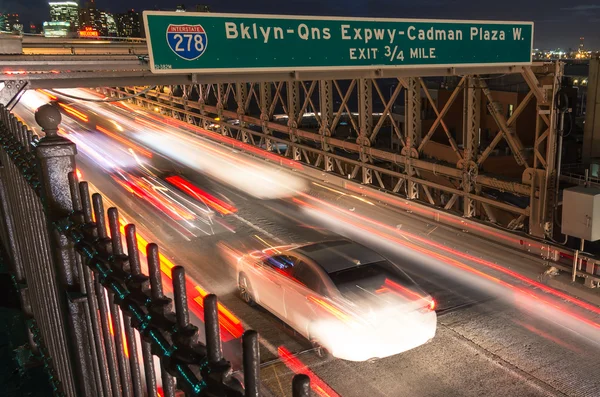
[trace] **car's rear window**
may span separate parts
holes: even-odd
[[[374,292],[381,288],[389,280],[407,287],[416,287],[415,283],[410,277],[387,261],[383,261],[374,263],[362,265],[339,271],[329,274],[330,278],[343,295],[353,294],[360,290],[364,290],[370,292]]]

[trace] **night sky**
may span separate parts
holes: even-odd
[[[128,7],[139,11],[157,7],[163,9],[174,9],[177,4],[184,3],[189,7],[198,4],[210,5],[212,12],[324,15],[375,17],[507,20],[535,21],[535,46],[543,49],[560,47],[565,49],[578,47],[580,35],[585,37],[586,48],[600,50],[600,4],[595,0],[497,0],[493,1],[477,0],[290,0],[198,0],[96,0],[97,7],[115,13],[124,12]],[[0,12],[19,12],[22,24],[27,25],[31,22],[41,22],[49,19],[48,0],[0,0]],[[81,5],[87,0],[79,0]]]

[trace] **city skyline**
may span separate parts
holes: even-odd
[[[125,3],[119,0],[96,0],[97,8],[116,14],[125,12],[130,9],[140,12],[146,9],[174,9],[176,4],[183,3],[191,8],[198,4],[209,5],[214,12],[284,14],[327,15],[375,17],[449,19],[514,20],[532,20],[535,24],[535,47],[546,49],[561,48],[567,50],[571,48],[576,49],[581,36],[586,38],[586,48],[596,50],[600,49],[600,30],[595,27],[600,20],[600,5],[595,5],[588,1],[574,1],[567,5],[557,0],[539,1],[532,1],[527,4],[517,0],[506,0],[500,4],[480,4],[475,0],[424,0],[418,3],[400,3],[390,0],[352,1],[348,2],[336,1],[323,2],[314,0],[284,3],[270,0],[258,0],[250,4],[244,1],[232,0],[225,6],[220,2],[209,0],[192,2],[181,1],[155,0],[150,3],[144,0],[129,0]],[[26,3],[14,0],[4,1],[0,12],[20,14],[22,23],[26,26],[31,22],[39,23],[50,20],[48,0],[31,0]],[[79,5],[84,7],[87,1],[81,0]]]

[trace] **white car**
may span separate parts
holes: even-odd
[[[268,310],[313,343],[318,354],[322,356],[328,353],[335,357],[351,361],[364,361],[387,357],[415,348],[430,341],[435,335],[437,323],[434,300],[419,288],[413,280],[395,265],[377,253],[357,243],[347,240],[334,240],[299,246],[278,247],[245,255],[238,262],[238,284],[241,298],[249,304],[257,303]]]

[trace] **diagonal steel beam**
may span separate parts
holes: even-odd
[[[490,144],[483,152],[477,162],[478,166],[482,165],[501,140],[503,136],[503,132],[500,130],[498,130],[494,138]],[[525,98],[523,99],[507,122],[507,126],[511,127],[528,104],[534,95],[533,91],[529,91]]]
[[[498,109],[490,90],[484,80],[478,79],[479,86],[480,86],[483,93],[486,97],[488,101],[488,108],[497,125],[503,133],[504,137],[510,148],[517,163],[518,164],[527,167],[527,159],[526,159],[523,145],[515,131],[508,126],[506,119],[502,113]]]
[[[430,95],[429,97],[433,107],[437,115],[436,119],[427,133],[421,142],[418,148],[418,152],[421,154],[426,144],[430,139],[445,115],[449,110],[451,106],[460,92],[465,81],[465,77],[462,77],[455,89],[441,111],[442,112],[438,111],[436,104],[432,101]],[[459,153],[455,142],[453,148],[457,154],[460,160],[462,157]],[[450,137],[449,131],[445,128],[446,135]],[[453,140],[451,138],[451,145]]]

